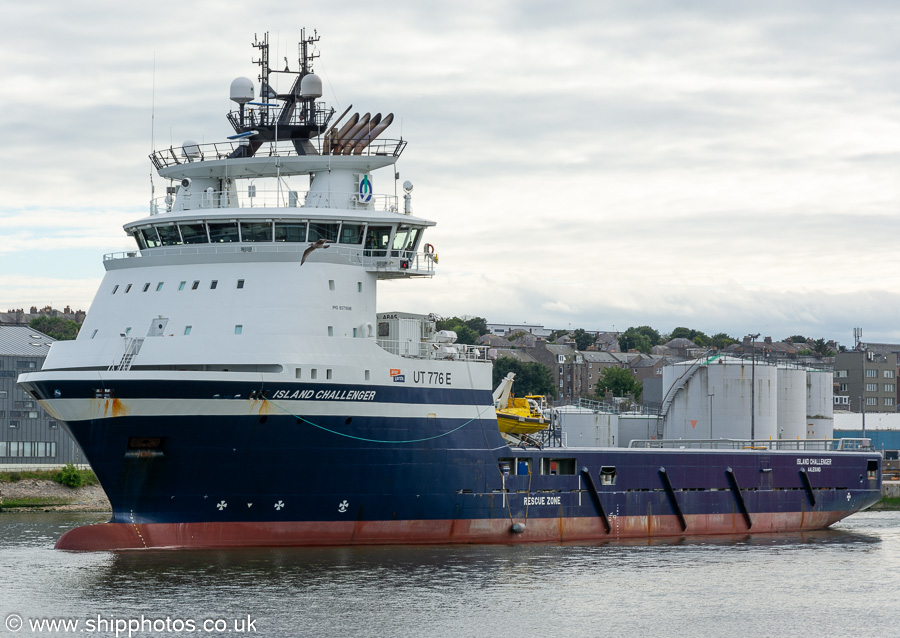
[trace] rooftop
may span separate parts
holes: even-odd
[[[22,356],[41,357],[46,356],[50,346],[56,340],[30,328],[17,326],[0,326],[0,356]]]

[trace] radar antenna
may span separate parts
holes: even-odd
[[[310,140],[326,131],[335,111],[316,100],[322,96],[322,80],[312,72],[312,61],[319,57],[314,48],[320,38],[315,30],[309,38],[303,28],[299,47],[299,71],[290,71],[287,59],[284,70],[272,69],[270,65],[269,35],[267,31],[261,40],[254,36],[253,47],[259,50],[259,58],[252,61],[260,67],[258,79],[261,85],[260,102],[247,102],[254,107],[247,122],[243,116],[243,106],[238,113],[229,113],[229,119],[237,134],[242,135],[252,131],[252,135],[245,137],[242,145],[231,153],[232,158],[253,156],[265,142],[277,143],[289,139],[298,155],[320,154]],[[295,76],[291,89],[285,93],[279,93],[272,87],[271,74],[289,74]]]

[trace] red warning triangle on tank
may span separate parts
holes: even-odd
[[[692,428],[695,428],[698,422],[698,420],[690,420],[690,422],[692,426]]]

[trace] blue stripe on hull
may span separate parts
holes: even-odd
[[[469,388],[418,387],[408,383],[398,383],[394,385],[297,383],[279,383],[255,381],[226,381],[118,380],[98,381],[34,381],[20,384],[38,399],[50,400],[57,398],[95,398],[97,390],[111,390],[115,397],[121,399],[228,399],[239,398],[244,400],[263,392],[271,399],[279,392],[287,393],[279,399],[300,399],[300,393],[308,393],[312,400],[344,400],[352,394],[373,393],[364,402],[416,404],[492,406],[492,393],[487,390],[476,390]]]

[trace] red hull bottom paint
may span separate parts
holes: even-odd
[[[66,532],[55,545],[57,549],[85,551],[103,551],[154,548],[188,549],[249,547],[328,546],[396,544],[460,544],[467,543],[502,544],[528,542],[609,541],[707,535],[739,535],[820,530],[853,513],[849,511],[826,512],[757,513],[752,515],[752,528],[748,529],[744,518],[738,514],[718,514],[687,516],[685,532],[675,516],[648,516],[610,517],[611,530],[608,534],[599,518],[545,518],[514,521],[526,525],[523,533],[513,533],[510,519],[382,521],[360,522],[161,523],[142,524],[108,523],[79,527]]]

